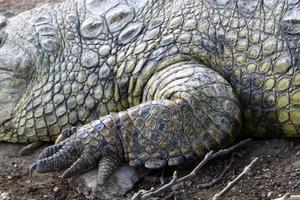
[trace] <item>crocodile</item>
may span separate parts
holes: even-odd
[[[40,173],[63,171],[62,177],[67,178],[98,167],[98,184],[104,184],[108,177],[125,161],[134,167],[143,166],[150,169],[157,169],[167,166],[181,165],[189,161],[200,159],[209,151],[230,146],[237,137],[300,137],[300,68],[299,64],[300,38],[300,2],[293,0],[115,0],[67,0],[61,3],[45,5],[1,21],[0,40],[0,116],[1,125],[0,141],[16,143],[27,143],[57,141],[54,145],[48,147],[38,156],[34,169]]]

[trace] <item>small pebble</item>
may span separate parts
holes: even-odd
[[[274,192],[270,191],[267,193],[267,197],[270,198],[273,193]]]
[[[57,187],[54,187],[53,191],[56,193],[60,191],[60,188],[56,186]]]
[[[14,200],[15,199],[11,193],[5,192],[4,193],[0,193],[0,200]]]
[[[188,181],[184,184],[189,187],[194,183],[192,181]]]
[[[293,163],[292,164],[295,168],[299,168],[300,166],[300,160],[298,160]]]
[[[285,174],[286,173],[290,173],[292,170],[291,166],[286,166],[284,169]]]
[[[292,177],[298,176],[297,175],[297,174],[293,172],[289,175]]]

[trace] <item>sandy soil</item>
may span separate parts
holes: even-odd
[[[274,139],[272,140],[257,140],[248,144],[236,154],[234,164],[221,182],[215,186],[209,189],[201,189],[197,187],[200,183],[209,181],[215,176],[220,173],[229,160],[222,158],[210,162],[208,166],[201,170],[196,178],[188,182],[178,189],[176,194],[168,199],[209,199],[216,193],[226,186],[227,182],[231,180],[241,172],[245,166],[249,164],[254,157],[260,157],[252,173],[229,192],[224,199],[249,200],[255,199],[266,200],[280,196],[288,192],[296,194],[300,194],[300,140],[293,140]],[[13,197],[12,199],[17,199],[40,200],[38,199],[51,200],[69,199],[84,200],[83,196],[77,194],[68,186],[68,182],[60,179],[57,173],[43,175],[37,174],[30,178],[27,173],[28,168],[33,162],[39,151],[29,156],[19,157],[18,152],[22,145],[16,145],[0,143],[0,200],[4,200],[5,195]],[[29,9],[42,2],[46,2],[50,0],[0,0],[0,9],[6,9],[13,10],[18,12],[24,10]],[[136,186],[135,191],[142,188],[148,189],[152,186],[158,186],[160,173],[156,172],[153,176],[142,181]],[[192,170],[194,166],[191,166],[177,169],[180,176],[188,173]],[[174,169],[168,169],[165,176],[170,177]],[[132,191],[123,198],[130,198],[133,193]],[[164,194],[157,199],[162,199],[169,194]],[[168,181],[168,177],[164,180]]]

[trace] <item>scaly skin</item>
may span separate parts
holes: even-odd
[[[0,80],[17,80],[21,82],[16,86],[9,85],[9,90],[0,89],[0,97],[11,98],[0,103],[7,110],[2,112],[3,132],[0,137],[3,141],[23,143],[37,141],[54,141],[64,128],[77,126],[81,128],[65,129],[59,138],[61,142],[44,150],[37,160],[36,167],[37,172],[46,172],[64,170],[63,177],[69,177],[99,165],[98,183],[103,184],[120,163],[125,161],[134,167],[143,165],[149,168],[160,168],[166,165],[177,165],[193,159],[200,158],[209,150],[230,145],[238,134],[242,124],[244,133],[257,137],[298,137],[300,132],[300,80],[298,46],[300,35],[300,5],[292,1],[270,0],[266,1],[250,0],[184,0],[174,1],[168,0],[114,1],[70,0],[60,4],[50,5],[24,13],[10,19],[0,34],[6,37],[0,50],[1,71]],[[13,73],[9,77],[3,75],[5,70]]]

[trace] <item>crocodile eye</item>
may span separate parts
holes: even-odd
[[[7,37],[7,34],[4,32],[0,32],[0,47],[2,47]]]

